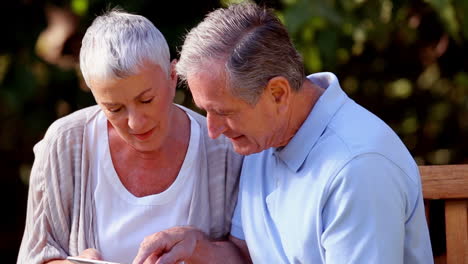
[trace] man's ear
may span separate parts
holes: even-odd
[[[269,80],[267,84],[266,90],[269,92],[271,100],[278,106],[277,110],[282,111],[288,108],[289,103],[291,96],[291,87],[288,81],[285,77],[281,76],[276,76]]]

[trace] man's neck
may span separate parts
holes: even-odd
[[[294,92],[289,113],[288,122],[285,135],[288,135],[283,142],[282,146],[287,145],[297,132],[307,118],[310,113],[318,100],[325,90],[325,89],[313,83],[309,80],[305,79],[300,90],[298,92]]]

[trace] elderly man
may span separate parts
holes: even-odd
[[[241,4],[213,11],[187,35],[176,70],[181,77],[186,80],[193,95],[195,103],[207,112],[207,124],[210,137],[215,138],[223,134],[230,139],[236,152],[247,156],[243,164],[238,202],[232,222],[230,242],[209,242],[194,230],[185,239],[197,242],[186,255],[205,255],[207,263],[211,260],[234,260],[226,256],[250,256],[253,263],[418,263],[425,264],[433,262],[430,242],[425,216],[418,168],[407,149],[395,133],[384,122],[349,98],[343,91],[336,76],[331,73],[318,73],[305,77],[300,55],[293,46],[284,27],[272,11],[250,4]],[[165,243],[154,241],[154,247]]]

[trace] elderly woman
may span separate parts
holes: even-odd
[[[35,159],[31,175],[26,225],[17,263],[70,263],[65,260],[68,255],[125,263],[131,263],[145,237],[163,235],[165,229],[177,226],[192,226],[202,230],[206,235],[214,239],[221,238],[228,234],[236,196],[238,180],[242,158],[233,152],[229,143],[224,137],[214,140],[209,139],[205,118],[188,109],[172,103],[176,88],[177,78],[166,41],[152,23],[144,17],[114,10],[96,18],[84,36],[80,54],[80,64],[84,78],[98,104],[73,113],[53,123],[42,140],[34,147]],[[159,252],[155,252],[151,258],[156,259]]]

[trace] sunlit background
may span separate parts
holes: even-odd
[[[258,2],[274,8],[287,27],[294,41],[304,58],[307,73],[331,71],[337,74],[345,91],[355,100],[386,121],[401,137],[419,164],[449,164],[468,163],[468,1],[429,0],[273,0]],[[0,197],[4,204],[0,226],[0,249],[3,263],[14,263],[23,231],[29,175],[33,160],[32,146],[41,139],[49,125],[58,118],[78,109],[94,104],[94,100],[82,79],[77,62],[81,38],[95,16],[112,7],[119,6],[128,11],[146,16],[156,25],[167,38],[173,58],[177,58],[183,35],[201,20],[207,12],[235,1],[204,0],[192,1],[141,1],[67,0],[59,1],[37,0],[6,1],[0,5],[0,24],[2,28],[0,46],[0,163],[3,190]],[[194,108],[190,95],[184,87],[178,87],[175,102]]]

